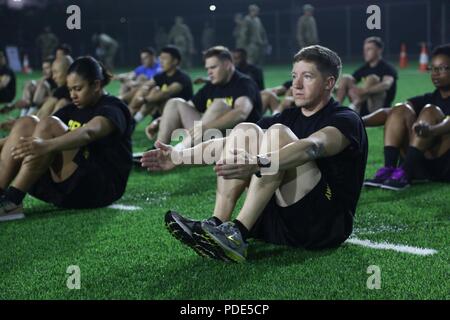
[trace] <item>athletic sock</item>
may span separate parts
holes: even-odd
[[[5,192],[5,197],[9,200],[17,205],[21,204],[26,195],[26,193],[18,189],[11,186],[7,188],[7,189]]]
[[[217,226],[221,225],[223,223],[222,220],[215,216],[213,216],[209,219],[212,220],[213,220],[216,225]]]
[[[422,177],[420,176],[425,176],[423,170],[423,166],[422,166],[424,158],[424,156],[423,152],[416,148],[412,146],[409,146],[406,154],[405,161],[404,160],[403,168],[409,180],[415,176]]]
[[[137,123],[141,121],[144,117],[144,115],[139,111],[134,115],[134,119]]]
[[[239,220],[235,219],[233,221],[236,227],[237,227],[241,234],[244,241],[246,241],[249,235],[249,231]]]
[[[28,110],[27,115],[31,115],[35,114],[38,109],[36,106],[31,106]]]
[[[28,114],[28,110],[30,109],[27,108],[22,108],[20,112],[20,117],[24,117],[25,116]]]
[[[397,165],[400,153],[399,148],[391,146],[385,146],[384,149],[384,155],[385,163],[385,167],[397,167]]]

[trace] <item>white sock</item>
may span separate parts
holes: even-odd
[[[35,114],[38,109],[36,106],[32,106],[29,108],[28,109],[27,115],[31,115]]]
[[[350,103],[348,107],[352,110],[358,112],[358,108],[352,103]]]
[[[139,111],[134,115],[134,119],[136,122],[140,122],[144,117],[144,115]]]
[[[20,117],[22,117],[28,114],[28,112],[29,108],[22,108],[20,112]]]

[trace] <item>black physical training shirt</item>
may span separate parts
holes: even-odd
[[[71,100],[70,93],[66,85],[59,87],[55,89],[53,93],[53,97],[54,97],[59,100],[62,99],[66,99],[70,101]]]
[[[384,103],[384,108],[388,108],[392,106],[392,102],[394,101],[396,93],[398,75],[396,69],[392,65],[385,61],[386,60],[381,59],[375,67],[371,67],[368,63],[365,64],[354,72],[353,76],[357,82],[359,82],[366,77],[372,74],[377,75],[381,82],[384,76],[391,76],[395,79],[393,83],[386,93],[386,97]]]
[[[57,87],[57,85],[55,81],[51,78],[47,78],[46,80],[45,78],[45,81],[50,88],[51,91],[54,91]]]
[[[412,104],[417,116],[419,115],[423,108],[428,104],[436,105],[442,110],[445,115],[450,115],[450,96],[445,99],[441,97],[440,91],[436,89],[434,92],[425,94],[420,96],[416,96],[407,100]]]
[[[249,98],[253,106],[252,110],[245,121],[255,123],[261,118],[262,110],[262,104],[260,94],[255,82],[247,76],[236,70],[232,76],[229,82],[223,85],[214,85],[209,82],[207,83],[196,93],[192,99],[194,105],[198,111],[203,113],[212,104],[214,99],[219,98],[225,99],[226,103],[233,108],[235,102],[239,97],[243,97],[245,96]]]
[[[245,64],[247,65],[240,66],[236,66],[236,69],[240,72],[244,74],[249,76],[250,78],[254,80],[257,85],[259,90],[264,90],[265,87],[264,82],[263,70],[258,67],[251,64]]]
[[[131,143],[132,125],[131,116],[128,108],[122,101],[115,97],[107,95],[103,95],[97,103],[93,106],[81,108],[72,103],[57,111],[54,115],[60,119],[68,126],[70,131],[75,130],[84,125],[97,116],[101,116],[106,118],[112,122],[116,129],[114,132],[107,136],[89,144],[83,148],[85,158],[98,164],[104,171],[105,175],[111,179],[110,181],[115,184],[117,190],[121,191],[125,190],[128,178],[132,165],[132,154]]]
[[[316,113],[308,117],[303,115],[301,108],[297,107],[284,110],[283,112],[272,117],[264,118],[257,123],[262,129],[266,129],[277,123],[283,124],[290,128],[296,136],[300,139],[306,138],[312,134],[328,126],[335,127],[349,140],[350,144],[347,148],[338,154],[331,157],[321,158],[316,160],[317,165],[329,186],[331,190],[331,197],[335,196],[336,202],[345,213],[354,216],[363,183],[367,159],[368,147],[368,141],[364,125],[359,115],[350,109],[341,107],[332,97],[328,104],[322,109]]]
[[[5,65],[6,66],[0,67],[0,77],[4,76],[6,75],[10,77],[10,81],[9,82],[5,88],[0,89],[1,95],[5,100],[13,100],[16,94],[16,77],[14,73],[9,67]]]
[[[161,91],[166,91],[167,87],[174,83],[179,83],[182,87],[182,91],[172,97],[178,97],[188,101],[193,98],[193,88],[191,78],[184,72],[178,69],[173,75],[169,77],[165,72],[160,73],[154,76],[153,78],[157,86],[161,87]]]

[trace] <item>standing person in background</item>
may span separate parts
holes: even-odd
[[[192,56],[195,52],[194,40],[191,32],[189,27],[185,24],[182,17],[178,16],[175,19],[175,23],[171,29],[169,33],[168,40],[169,43],[175,45],[179,49],[184,61],[182,67],[187,68],[192,68]]]
[[[119,45],[117,41],[110,36],[104,33],[97,34],[97,33],[93,35],[92,39],[96,47],[96,54],[101,62],[102,62],[108,70],[114,70],[114,61]]]
[[[211,26],[210,22],[206,21],[203,29],[202,36],[202,40],[201,38],[202,44],[202,51],[204,51],[214,46],[215,44],[215,31],[213,27]]]
[[[0,51],[0,103],[8,103],[15,99],[16,91],[16,78],[14,73],[9,67],[7,63],[5,55],[3,51]]]
[[[300,49],[311,45],[315,45],[319,43],[319,41],[316,21],[313,15],[314,11],[314,7],[309,4],[303,5],[303,10],[304,14],[298,19],[297,28],[297,38],[298,44]]]
[[[40,49],[41,57],[41,61],[49,56],[54,55],[54,53],[58,45],[59,41],[55,34],[52,32],[50,27],[47,25],[44,29],[43,33],[42,33],[37,37],[36,42],[36,46]]]
[[[268,45],[268,41],[266,31],[259,17],[258,17],[260,10],[258,6],[253,4],[249,6],[249,14],[245,17],[244,21],[246,40],[246,48],[248,55],[249,63],[256,65],[262,65],[263,63],[264,55],[267,51]]]
[[[233,30],[233,36],[235,40],[235,48],[244,48],[246,45],[246,39],[245,30],[244,19],[241,13],[236,13],[234,17],[235,26]]]
[[[168,35],[163,26],[158,26],[154,36],[154,40],[155,46],[157,52],[160,52],[163,47],[165,47],[168,43]]]

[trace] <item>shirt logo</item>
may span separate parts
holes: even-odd
[[[325,197],[329,200],[331,201],[332,195],[332,191],[329,185],[327,184],[325,192]]]
[[[69,131],[73,131],[81,127],[82,125],[81,123],[74,120],[69,120],[68,125]]]
[[[233,105],[234,100],[233,97],[225,97],[223,98],[215,98],[218,99],[223,99],[227,106],[228,105],[230,107],[234,106]],[[214,99],[208,99],[206,104],[206,108],[209,108],[210,106],[214,101]]]
[[[163,92],[167,91],[168,87],[168,85],[167,84],[163,84],[161,88],[162,93]]]

